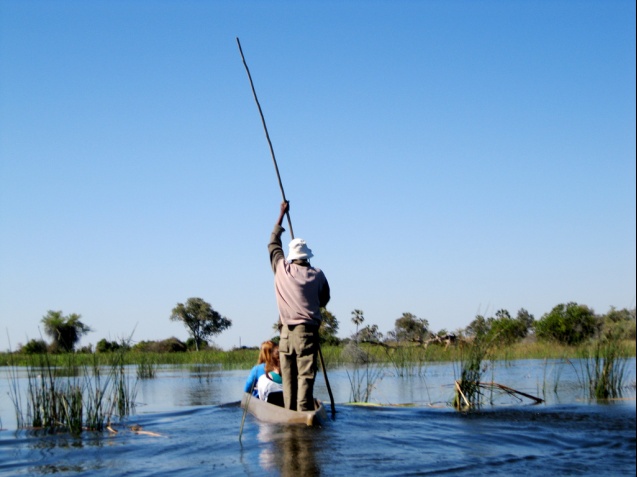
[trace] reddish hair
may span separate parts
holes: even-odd
[[[266,363],[266,368],[268,362],[271,362],[274,349],[279,347],[273,342],[271,341],[264,341],[261,345],[257,364]]]
[[[271,353],[270,352],[269,360],[265,361],[265,372],[268,373],[276,370],[280,370],[280,366],[279,349],[278,345],[274,344],[274,346]]]

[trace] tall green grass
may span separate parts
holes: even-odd
[[[137,363],[137,375],[138,379],[152,379],[156,377],[157,369],[159,365],[159,362],[151,357],[146,355],[140,357]]]
[[[353,368],[351,371],[346,369],[346,373],[350,384],[350,402],[369,402],[369,401],[378,381],[382,378],[383,373],[382,368],[374,359],[366,348],[360,346],[360,344],[355,342],[350,342],[343,351],[342,355],[348,359],[351,363]]]
[[[609,336],[597,341],[591,349],[584,350],[583,357],[583,364],[590,397],[594,399],[601,400],[620,398],[623,393],[624,383],[627,377],[627,370],[628,358],[625,350],[617,339],[612,336]]]
[[[92,366],[95,358],[101,366],[109,366],[115,354],[120,354],[124,365],[144,364],[144,366],[157,365],[219,364],[224,369],[249,369],[255,364],[258,357],[258,349],[235,349],[227,351],[217,349],[185,352],[168,352],[162,353],[134,351],[122,351],[89,354],[73,353],[76,366]],[[445,347],[431,344],[427,349],[421,346],[407,346],[395,347],[395,352],[388,348],[361,343],[361,345],[375,362],[388,364],[394,367],[398,374],[413,375],[414,365],[436,362],[456,362],[463,359],[466,353],[462,345]],[[588,343],[575,347],[553,343],[533,341],[517,343],[492,349],[490,358],[494,360],[551,359],[577,358],[582,356],[583,350],[593,350],[596,342]],[[333,346],[323,345],[322,350],[327,368],[351,364],[351,359],[343,353],[345,346]],[[33,355],[14,353],[0,353],[0,365],[13,366],[27,366],[33,359]],[[635,341],[619,341],[618,346],[626,356],[635,357]],[[49,355],[54,363],[65,355]]]
[[[26,366],[26,405],[23,407],[22,396],[15,369],[12,373],[11,397],[16,411],[18,428],[40,430],[51,433],[66,432],[76,435],[85,430],[100,431],[109,426],[114,416],[123,417],[128,415],[133,411],[136,392],[135,384],[127,373],[121,356],[112,355],[110,366],[104,368],[94,356],[92,363],[78,364],[74,359],[75,354],[61,355],[35,355]]]
[[[485,336],[477,336],[470,342],[461,343],[459,347],[461,354],[459,362],[460,364],[460,378],[455,381],[455,391],[452,406],[458,410],[466,410],[479,407],[481,404],[482,396],[480,388],[483,373],[487,370],[483,363],[489,355],[491,343]]]

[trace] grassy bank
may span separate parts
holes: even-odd
[[[230,351],[208,350],[185,352],[160,353],[132,351],[121,353],[121,361],[123,365],[141,365],[147,367],[158,365],[187,365],[192,364],[217,365],[224,369],[248,369],[256,363],[259,351],[255,349],[235,349]],[[462,344],[448,347],[438,346],[430,346],[426,348],[419,346],[404,346],[395,348],[361,344],[360,347],[365,351],[366,359],[375,363],[383,363],[400,367],[408,364],[415,365],[431,362],[451,362],[463,360],[465,349]],[[554,343],[534,342],[523,342],[490,350],[489,359],[494,360],[547,359],[574,359],[593,355],[598,347],[597,343],[593,342],[578,346],[567,346]],[[347,352],[347,346],[323,346],[322,350],[327,368],[354,363],[356,359]],[[96,353],[92,354],[74,353],[74,361],[78,366],[111,365],[114,353]],[[0,366],[27,366],[33,362],[33,355],[0,353]],[[636,353],[635,341],[623,341],[619,343],[618,354],[623,357],[635,357]],[[51,366],[64,366],[68,361],[68,356],[63,354],[47,354]]]
[[[107,367],[112,361],[115,354],[119,355],[119,358],[124,366],[131,365],[140,365],[144,366],[161,365],[216,364],[226,369],[242,369],[251,367],[255,364],[258,356],[258,350],[241,349],[228,351],[208,350],[185,352],[172,352],[164,353],[129,351],[125,352],[119,351],[115,353],[73,353],[74,361],[78,366],[98,364]],[[37,355],[31,355],[15,353],[1,353],[0,358],[0,366],[28,366]],[[46,354],[52,366],[64,366],[68,359],[67,354]]]

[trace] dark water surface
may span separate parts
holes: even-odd
[[[353,370],[331,370],[329,377],[336,403],[336,418],[317,428],[264,424],[247,415],[240,443],[239,437],[243,412],[237,405],[246,371],[224,371],[213,368],[162,368],[156,379],[138,382],[136,414],[114,426],[118,434],[85,432],[81,437],[39,435],[31,431],[15,431],[6,375],[0,375],[0,418],[5,429],[0,432],[0,475],[86,475],[97,476],[124,475],[146,476],[171,475],[248,475],[321,476],[484,475],[590,475],[635,476],[636,466],[635,360],[630,361],[626,399],[602,404],[588,401],[576,367],[541,361],[516,362],[493,370],[493,380],[546,399],[540,406],[494,396],[495,406],[488,405],[478,412],[460,413],[449,407],[454,373],[450,365],[431,365],[415,374],[401,377],[389,370],[378,378],[371,398],[384,404],[415,403],[413,407],[345,405],[352,393]],[[319,376],[316,395],[327,398],[324,380]],[[133,424],[150,434],[133,432]]]

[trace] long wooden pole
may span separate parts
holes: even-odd
[[[258,108],[262,123],[273,161],[279,185],[284,202],[287,200],[285,194],[273,148],[272,143],[270,139],[262,109],[258,99],[251,75],[240,44],[238,36],[236,39],[240,54],[249,79],[253,95]],[[294,235],[289,212],[286,212],[290,233],[292,239],[294,239]]]
[[[238,37],[236,37],[237,44],[241,55],[242,61],[248,76],[255,101],[257,105],[273,161],[279,185],[282,195],[284,201],[287,201],[284,190],[272,143],[270,139],[265,120],[256,92],[252,78]],[[319,343],[318,347],[318,351],[327,388],[330,399],[332,413],[333,417],[335,413],[335,408],[333,396],[327,375],[324,363],[322,352]],[[290,231],[291,238],[294,239],[294,235],[291,221],[289,211],[287,211],[286,214]]]
[[[327,375],[326,370],[325,364],[321,348],[319,342],[318,347],[318,352],[324,377],[326,384],[326,386],[330,399],[332,418],[334,418],[336,413],[335,409],[334,400],[332,392]]]

